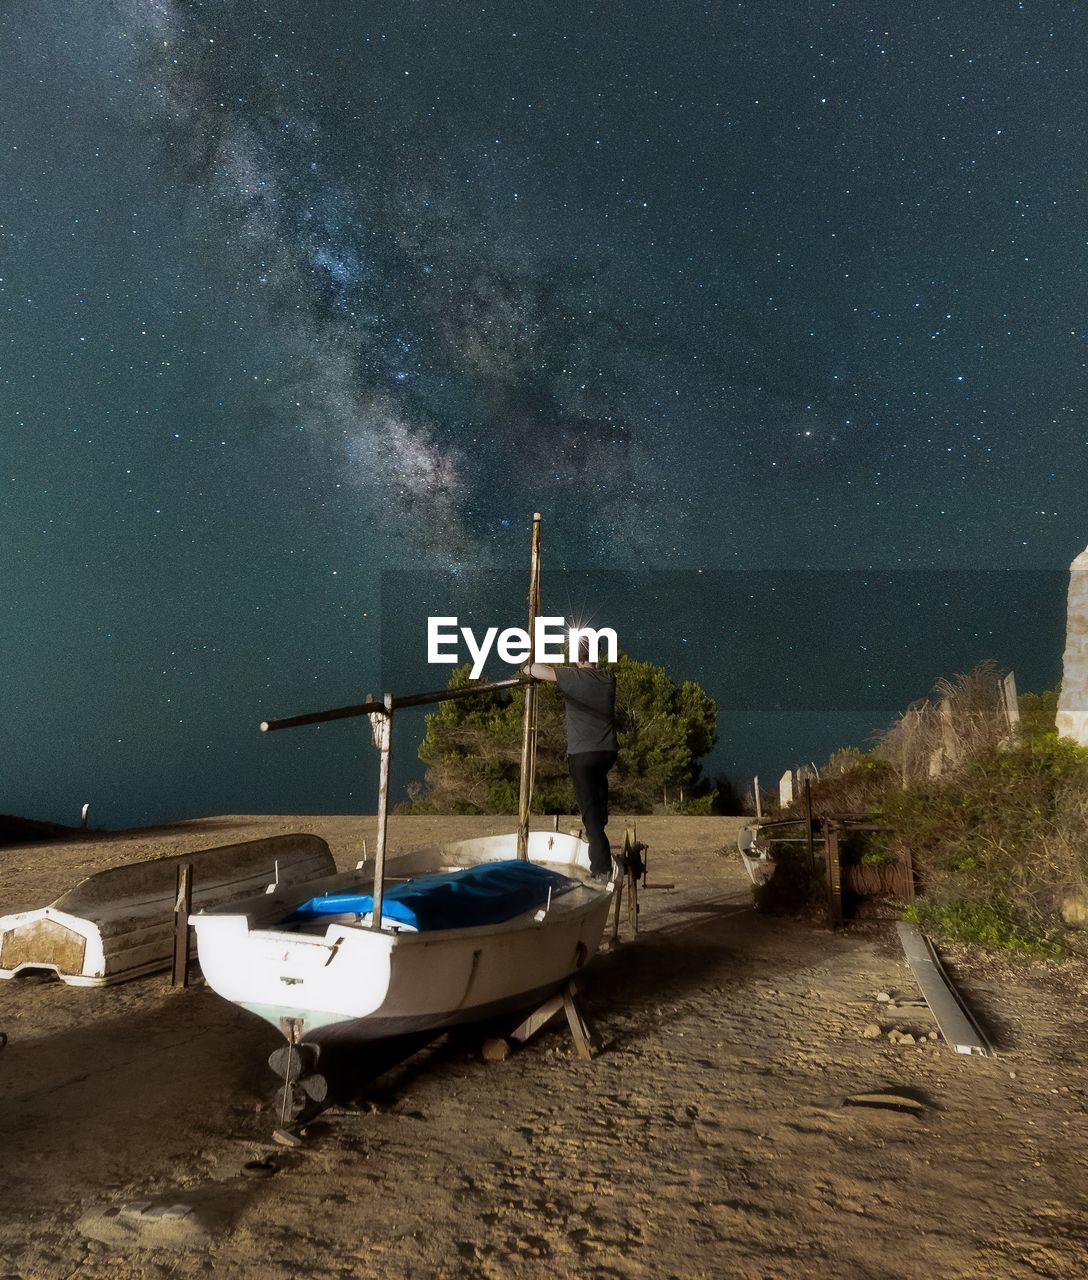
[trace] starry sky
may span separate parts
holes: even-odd
[[[1085,425],[1088,102],[1085,5],[1067,0],[945,4],[758,2],[491,3],[124,0],[58,8],[13,0],[0,11],[0,709],[12,746],[0,771],[0,811],[73,822],[89,800],[92,823],[114,826],[225,812],[353,812],[372,808],[376,770],[364,722],[261,737],[260,719],[444,684],[424,658],[427,609],[476,625],[521,623],[530,513],[544,513],[545,609],[616,626],[624,649],[701,683],[719,701],[721,738],[710,772],[768,777],[875,731],[936,678],[993,657],[1035,690],[1059,679],[1066,565],[1088,540]],[[399,727],[397,787],[417,774],[419,719]]]

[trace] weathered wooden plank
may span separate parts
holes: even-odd
[[[42,964],[55,967],[62,972],[79,972],[83,965],[86,943],[85,937],[53,919],[40,918],[31,922],[23,929],[0,934],[0,967],[13,970],[24,964]]]
[[[896,926],[907,961],[945,1039],[958,1053],[992,1056],[995,1051],[976,1021],[949,980],[928,938],[911,922],[899,921]]]
[[[529,1014],[523,1020],[507,1037],[522,1044],[545,1027],[564,1010],[564,996],[562,992],[558,992]]]
[[[593,1058],[593,1042],[591,1034],[575,998],[576,990],[572,984],[568,984],[563,990],[563,1006],[571,1033],[575,1043],[577,1055],[586,1061]]]

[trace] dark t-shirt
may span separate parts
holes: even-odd
[[[616,751],[618,746],[614,723],[616,684],[615,677],[610,671],[587,667],[559,666],[555,668],[557,684],[564,700],[566,720],[568,754],[573,755],[587,752]]]

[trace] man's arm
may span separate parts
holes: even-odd
[[[524,673],[529,676],[538,680],[545,681],[556,682],[557,678],[555,668],[546,664],[536,663],[526,664],[524,669]]]

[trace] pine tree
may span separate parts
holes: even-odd
[[[680,796],[693,797],[700,780],[700,761],[716,742],[716,703],[694,681],[677,684],[662,667],[621,655],[613,668],[617,679],[617,724],[619,756],[609,782],[614,807],[631,813],[648,812],[664,801],[676,803]],[[425,783],[411,786],[409,804],[400,806],[400,812],[470,814],[517,812],[524,690],[516,688],[445,703],[426,718],[426,732],[417,754],[428,766]],[[533,812],[568,813],[577,811],[567,769],[565,724],[561,695],[552,683],[538,685],[538,734]],[[450,688],[469,685],[469,664],[452,672]]]

